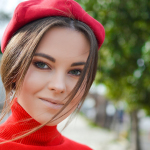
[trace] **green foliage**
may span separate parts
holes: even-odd
[[[0,49],[0,54],[2,54],[1,50],[1,46]]]
[[[108,88],[108,95],[111,99],[118,100],[125,100],[128,104],[130,110],[141,109],[145,109],[149,115],[150,113],[150,0],[133,0],[135,1],[127,0],[104,0],[106,1],[98,0],[77,0],[86,11],[96,19],[101,22],[104,26],[106,34],[106,38],[104,43],[100,51],[99,56],[99,63],[98,74],[96,78],[96,83],[104,83]]]

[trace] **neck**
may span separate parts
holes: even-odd
[[[0,133],[5,140],[10,140],[15,138],[16,137],[21,136],[35,128],[41,125],[41,124],[36,121],[18,104],[17,99],[16,100],[15,98],[14,103],[11,108],[12,112],[11,116],[8,119],[2,126],[3,127],[3,131],[4,132]],[[48,146],[52,146],[61,144],[63,142],[62,139],[63,139],[60,133],[58,132],[57,127],[58,126],[45,126],[41,128],[25,137],[19,138],[21,139],[14,141],[24,144],[29,145]]]

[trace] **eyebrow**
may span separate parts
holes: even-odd
[[[46,54],[42,53],[35,53],[34,56],[38,56],[43,57],[53,62],[57,61],[52,57]]]
[[[52,56],[42,53],[35,53],[34,56],[38,56],[43,57],[53,62],[56,62],[55,58],[52,57]],[[87,63],[85,62],[74,62],[76,63],[72,63],[71,66],[71,67],[75,66],[84,65]]]
[[[75,62],[77,63],[72,63],[71,66],[72,68],[74,66],[85,65],[85,62]]]

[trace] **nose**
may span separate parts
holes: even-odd
[[[48,85],[48,89],[56,93],[64,93],[66,90],[66,86],[65,75],[61,73],[55,73],[57,74],[52,74],[54,75],[50,77],[50,80]]]

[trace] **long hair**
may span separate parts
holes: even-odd
[[[37,47],[40,41],[44,35],[50,28],[58,26],[59,27],[63,27],[70,28],[83,33],[90,43],[90,50],[89,55],[84,68],[78,81],[74,88],[71,92],[67,97],[68,99],[64,106],[63,107],[58,113],[54,115],[52,119],[47,121],[47,123],[45,123],[20,136],[19,136],[9,140],[12,141],[17,140],[24,137],[25,137],[41,128],[48,123],[54,121],[58,116],[69,104],[72,100],[72,99],[78,95],[76,94],[81,92],[80,91],[84,90],[84,94],[83,94],[79,103],[80,103],[80,107],[77,107],[77,103],[74,107],[76,107],[76,112],[78,112],[83,103],[86,96],[87,95],[92,83],[93,83],[96,73],[97,68],[98,50],[98,44],[95,36],[93,32],[88,25],[80,21],[65,17],[47,17],[32,22],[26,25],[17,31],[8,43],[2,58],[1,65],[1,75],[2,81],[4,85],[6,96],[5,102],[3,107],[1,121],[5,115],[9,112],[14,100],[10,101],[10,94],[12,90],[14,90],[16,94],[17,92],[21,87],[24,80],[24,78],[30,65]]]

